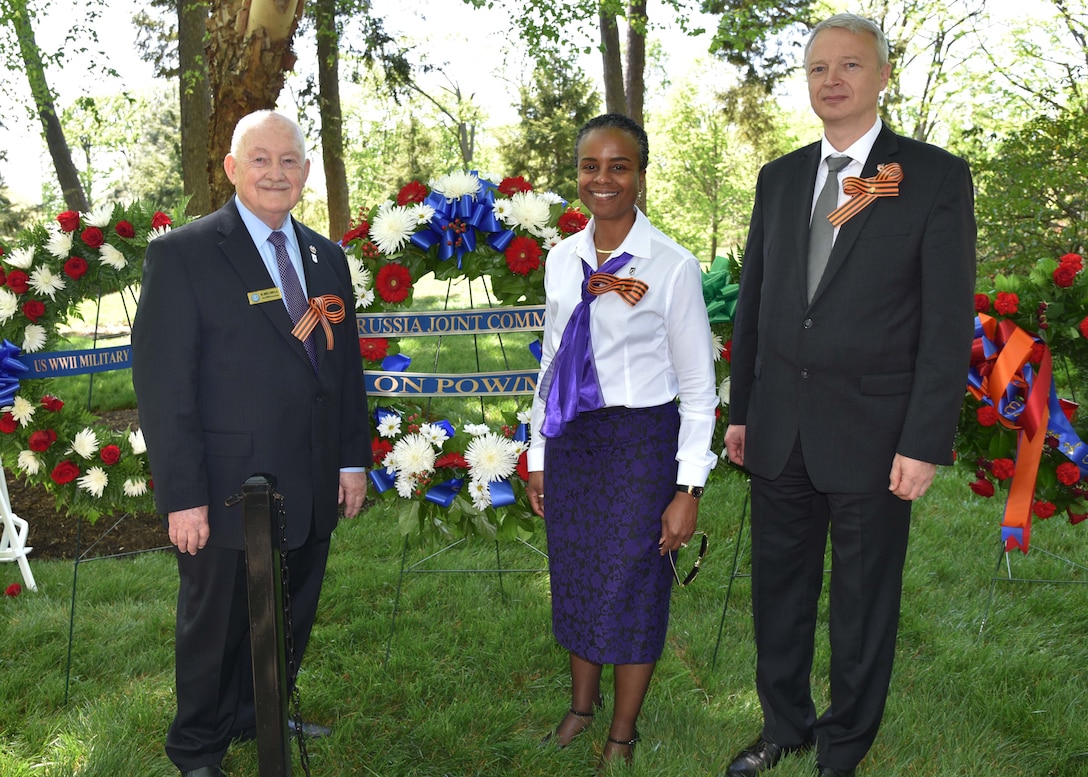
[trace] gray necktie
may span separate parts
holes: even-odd
[[[808,300],[811,301],[822,277],[833,245],[834,235],[834,226],[829,222],[827,217],[837,206],[839,187],[838,173],[852,161],[849,156],[831,156],[827,158],[828,173],[827,178],[817,198],[810,228],[808,259]]]
[[[271,233],[268,239],[274,246],[281,283],[281,289],[288,311],[293,323],[297,324],[299,320],[305,313],[308,307],[298,276],[290,260],[286,246],[286,236],[282,231],[276,230]],[[317,370],[316,346],[312,331],[303,343],[315,371]]]

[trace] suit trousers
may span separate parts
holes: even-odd
[[[183,772],[221,762],[233,738],[252,732],[256,724],[250,639],[245,551],[207,545],[195,555],[176,553],[180,578],[178,598],[175,653],[177,714],[166,735],[166,751],[171,761]],[[312,530],[303,545],[287,553],[296,667],[300,666],[314,621],[330,545],[329,538],[319,539]]]
[[[812,484],[798,439],[782,473],[774,479],[751,476],[752,592],[757,658],[757,688],[764,716],[763,737],[787,747],[817,738],[819,764],[840,769],[853,769],[872,746],[883,714],[894,658],[911,504],[886,491],[874,493],[824,493]],[[829,606],[830,658],[830,707],[817,719],[810,688],[818,607],[823,581],[828,528],[832,546]]]

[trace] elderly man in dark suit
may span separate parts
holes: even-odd
[[[760,173],[743,266],[732,348],[730,422],[725,438],[728,456],[751,474],[753,610],[757,653],[756,683],[764,718],[760,737],[731,761],[726,774],[741,777],[771,769],[783,755],[817,746],[817,773],[823,777],[851,776],[873,742],[882,717],[892,669],[912,501],[926,493],[938,464],[950,464],[972,337],[976,234],[971,176],[966,163],[940,149],[895,134],[878,119],[878,99],[890,76],[888,44],[877,24],[845,13],[823,21],[813,30],[804,56],[811,104],[824,126],[824,139],[771,162]],[[818,718],[809,687],[814,635],[829,523],[832,549],[830,592],[830,707]]]
[[[341,505],[346,516],[358,514],[366,495],[366,468],[371,462],[367,409],[348,266],[341,248],[291,218],[310,169],[298,123],[270,110],[244,116],[237,126],[224,166],[237,194],[218,211],[151,241],[147,250],[140,304],[133,329],[133,379],[154,482],[156,506],[165,515],[180,574],[176,635],[177,713],[165,740],[168,756],[186,777],[216,777],[231,740],[252,736],[255,725],[241,506],[224,504],[253,473],[271,473],[284,500],[295,660],[301,662],[315,616],[330,543]],[[317,326],[309,335],[294,333],[296,321],[308,315]],[[324,727],[305,723],[303,735],[328,734]]]

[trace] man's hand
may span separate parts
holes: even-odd
[[[170,541],[177,547],[180,552],[195,555],[199,550],[204,548],[210,536],[210,531],[208,519],[208,505],[168,513],[168,531]]]
[[[926,493],[935,476],[937,465],[896,454],[893,460],[890,476],[889,490],[901,499],[909,501],[916,500]]]
[[[366,472],[348,472],[340,471],[339,479],[338,503],[344,505],[344,517],[351,518],[356,516],[362,508],[366,495],[368,477]]]
[[[746,430],[746,425],[734,425],[732,424],[727,427],[725,434],[724,441],[728,457],[731,462],[739,466],[744,466],[744,453]]]

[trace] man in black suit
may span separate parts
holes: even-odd
[[[153,477],[157,509],[165,514],[171,542],[176,545],[180,579],[176,634],[177,713],[165,740],[168,756],[186,777],[216,777],[231,739],[252,737],[255,722],[247,602],[242,506],[224,504],[254,473],[271,473],[284,500],[295,661],[300,664],[311,631],[339,504],[349,518],[360,511],[366,492],[366,468],[371,462],[367,409],[348,266],[341,248],[291,218],[310,169],[298,123],[272,111],[259,111],[240,120],[223,166],[237,193],[222,209],[153,240],[147,250],[140,303],[133,329],[133,379]],[[309,336],[294,334],[295,320],[308,314],[317,327]],[[301,733],[319,736],[329,730],[307,723]]]
[[[757,657],[756,683],[764,718],[761,736],[733,759],[726,774],[747,777],[772,768],[783,755],[817,746],[817,772],[824,777],[851,775],[874,741],[883,713],[893,662],[911,506],[929,487],[938,464],[950,464],[972,339],[976,233],[971,176],[966,163],[940,149],[895,134],[878,120],[878,99],[890,76],[888,44],[877,24],[844,13],[814,27],[804,55],[811,104],[824,126],[824,139],[771,162],[760,173],[743,266],[733,340],[727,453],[751,475],[752,590]],[[829,523],[832,548],[830,595],[830,707],[818,718],[809,687],[814,635]],[[828,174],[843,167],[829,188],[823,212],[840,208],[831,218],[815,212]]]

